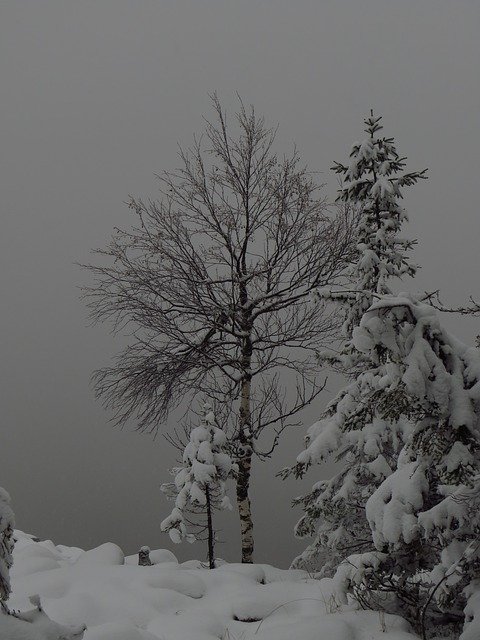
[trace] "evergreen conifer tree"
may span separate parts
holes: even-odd
[[[383,454],[391,470],[368,499],[364,508],[370,529],[374,551],[350,556],[339,567],[336,578],[342,590],[353,592],[361,602],[404,614],[426,638],[427,628],[450,627],[459,631],[467,596],[472,608],[479,595],[480,560],[480,351],[476,348],[468,348],[443,329],[433,308],[405,294],[398,296],[385,296],[371,306],[353,333],[353,344],[373,365],[360,375],[353,404],[362,407],[366,415],[375,415],[377,422],[383,420],[382,428],[362,440],[363,449],[385,451],[384,443],[398,442],[396,464]]]
[[[173,542],[178,543],[185,539],[190,542],[195,541],[197,535],[188,532],[187,524],[192,524],[189,514],[205,514],[207,523],[196,527],[202,531],[207,530],[209,567],[214,568],[214,552],[215,534],[213,526],[213,511],[217,509],[231,509],[232,505],[226,493],[226,480],[235,477],[237,469],[227,450],[227,439],[225,433],[215,425],[215,417],[211,406],[205,402],[200,426],[191,430],[188,442],[183,452],[183,466],[171,470],[175,477],[174,483],[167,483],[161,486],[163,492],[175,499],[175,505],[171,513],[161,524],[162,531],[168,532]]]
[[[393,429],[384,417],[364,406],[363,399],[373,393],[375,382],[369,375],[358,377],[359,372],[370,370],[373,365],[365,354],[356,349],[351,338],[364,313],[379,296],[391,293],[389,279],[415,275],[416,266],[409,261],[408,253],[415,241],[403,238],[402,225],[407,219],[406,210],[400,205],[403,187],[412,185],[425,176],[426,170],[418,172],[404,172],[406,158],[398,155],[393,138],[380,137],[381,119],[372,114],[365,121],[367,138],[353,145],[348,165],[336,163],[332,169],[343,177],[344,182],[338,196],[359,211],[357,258],[350,271],[351,287],[341,291],[324,291],[319,295],[338,301],[346,309],[343,330],[345,344],[340,357],[324,357],[339,364],[344,372],[355,380],[328,405],[321,420],[308,429],[306,448],[298,457],[294,472],[301,477],[311,464],[325,462],[333,459],[344,461],[344,467],[329,480],[316,483],[311,491],[297,500],[305,512],[295,529],[298,537],[314,536],[315,540],[293,564],[300,565],[310,562],[317,555],[328,558],[321,571],[330,575],[341,560],[354,551],[366,550],[372,546],[370,530],[365,515],[365,503],[379,485],[393,471],[406,426],[400,423]]]
[[[409,220],[406,211],[399,202],[403,198],[402,187],[412,185],[424,177],[427,170],[403,173],[406,158],[398,155],[393,138],[385,138],[378,135],[382,131],[381,118],[372,113],[365,121],[367,137],[362,141],[354,144],[350,153],[350,159],[347,165],[336,162],[332,168],[344,181],[337,198],[351,204],[360,211],[357,239],[357,259],[350,270],[354,290],[337,293],[335,297],[348,302],[344,328],[345,338],[350,339],[354,328],[358,326],[363,315],[373,302],[375,294],[392,294],[388,280],[395,277],[400,278],[405,275],[414,276],[418,267],[409,261],[408,252],[416,242],[405,238],[401,234],[403,223]]]

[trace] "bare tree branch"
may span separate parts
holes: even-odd
[[[180,168],[159,175],[162,200],[145,202],[131,197],[129,204],[137,223],[129,230],[116,229],[108,247],[95,251],[96,264],[85,265],[95,280],[82,290],[94,321],[110,321],[115,332],[132,331],[130,344],[112,363],[94,374],[95,392],[114,413],[114,422],[121,425],[133,418],[139,431],[156,432],[174,407],[201,394],[229,407],[224,426],[244,468],[238,479],[248,485],[252,453],[264,458],[271,455],[282,433],[296,415],[324,388],[316,380],[315,351],[334,341],[338,322],[330,307],[312,301],[312,295],[319,287],[334,286],[345,280],[345,268],[353,257],[355,212],[347,205],[328,205],[311,173],[301,165],[297,151],[279,159],[274,151],[276,129],[266,128],[264,120],[241,102],[233,131],[216,95],[212,95],[215,122],[207,121],[205,134],[188,149],[179,151]],[[285,395],[279,382],[289,370],[295,382],[293,393]],[[255,442],[269,430],[273,439],[265,451],[255,446]]]

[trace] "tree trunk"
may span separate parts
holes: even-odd
[[[208,552],[209,568],[211,569],[215,568],[214,547],[214,533],[212,521],[212,513],[210,495],[208,485],[205,490],[206,496],[207,522],[208,534]]]
[[[253,563],[254,540],[253,533],[253,523],[249,493],[252,457],[251,417],[250,404],[251,376],[247,375],[242,383],[240,411],[240,425],[239,441],[241,449],[241,454],[238,458],[237,462],[238,466],[238,475],[236,487],[238,508],[240,520],[241,530],[242,563]]]
[[[242,309],[241,328],[244,333],[241,346],[241,361],[242,373],[239,414],[239,453],[237,461],[238,467],[238,475],[236,487],[238,509],[239,513],[241,533],[242,563],[253,563],[254,542],[253,529],[253,523],[249,493],[253,446],[251,415],[251,394],[252,374],[251,370],[253,349],[252,336],[253,322],[252,324],[251,310],[248,304],[248,293],[244,280],[240,285],[240,294],[239,298]],[[245,252],[242,259],[242,275],[247,275]]]

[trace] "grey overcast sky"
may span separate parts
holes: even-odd
[[[345,161],[351,144],[362,137],[363,119],[372,107],[384,117],[385,133],[396,137],[399,151],[414,169],[429,167],[429,180],[409,190],[406,202],[411,218],[408,233],[419,240],[416,258],[423,267],[416,281],[404,285],[413,290],[441,288],[446,302],[463,303],[470,293],[480,299],[479,272],[480,218],[478,208],[480,129],[480,5],[477,0],[153,0],[0,0],[0,186],[2,217],[1,250],[1,396],[0,483],[12,494],[19,527],[59,543],[90,547],[111,539],[130,553],[145,543],[154,548],[170,545],[158,527],[169,506],[157,490],[175,456],[163,440],[111,429],[108,415],[94,399],[89,380],[92,370],[107,363],[120,346],[103,327],[90,327],[77,289],[88,277],[72,264],[88,260],[90,248],[105,245],[114,226],[128,226],[131,215],[123,203],[128,194],[156,196],[154,173],[177,166],[177,141],[187,145],[209,114],[208,92],[216,90],[230,113],[235,108],[236,90],[273,124],[279,123],[278,148],[290,149],[293,143],[333,196],[337,182],[329,170],[333,160]],[[298,514],[290,510],[290,498],[302,491],[302,485],[274,478],[275,471],[292,461],[302,442],[303,428],[287,437],[272,463],[256,469],[254,480],[257,560],[285,565],[305,545],[293,539],[292,528]],[[466,342],[480,332],[480,320],[446,317],[447,326]],[[227,520],[224,535],[229,541],[219,553],[228,559],[238,559],[237,541]],[[306,427],[319,415],[327,396],[304,414]],[[200,548],[174,548],[181,558],[201,554]],[[314,470],[303,488],[320,476]]]

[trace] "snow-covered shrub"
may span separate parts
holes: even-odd
[[[201,424],[191,430],[188,442],[183,452],[183,465],[172,470],[175,476],[174,483],[162,484],[162,491],[175,499],[175,505],[170,515],[161,522],[161,530],[169,533],[173,542],[178,543],[185,539],[192,543],[197,537],[187,530],[188,519],[186,515],[190,512],[206,514],[207,523],[201,529],[208,531],[209,559],[212,566],[214,535],[212,521],[212,512],[216,509],[231,509],[232,506],[226,492],[227,479],[234,477],[237,469],[228,452],[228,443],[225,433],[215,425],[215,417],[210,405],[204,403]]]
[[[8,599],[10,592],[10,585],[9,570],[12,565],[13,560],[12,556],[14,544],[13,532],[14,530],[14,515],[10,503],[10,496],[4,489],[0,487],[0,603],[4,603]]]

